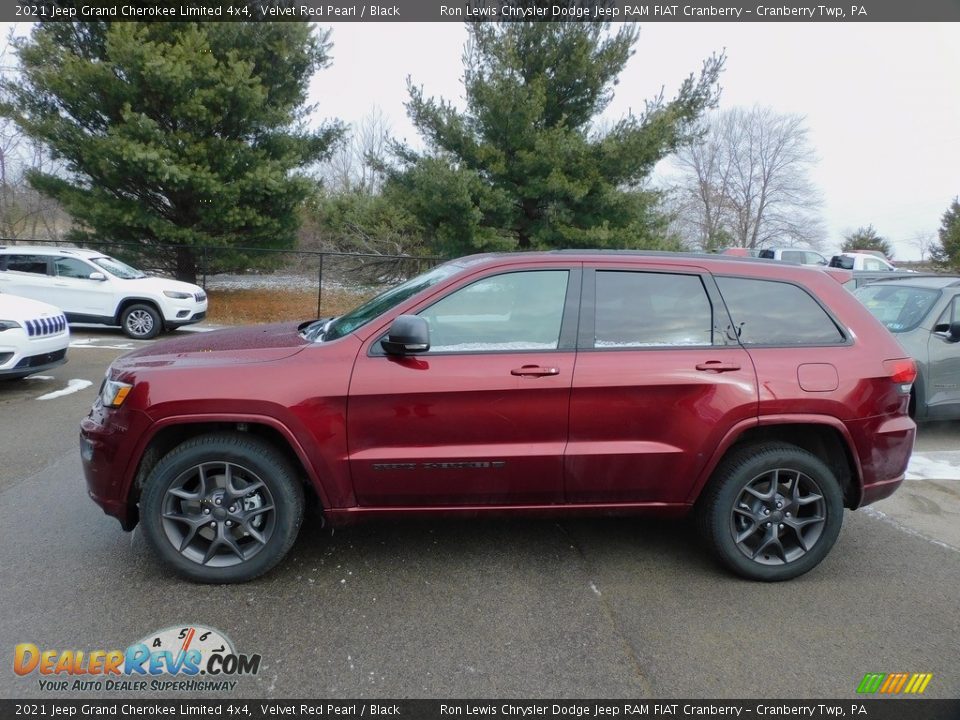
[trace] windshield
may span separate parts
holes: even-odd
[[[446,263],[384,292],[342,316],[329,322],[321,339],[330,340],[342,337],[361,327],[383,313],[400,304],[419,292],[448,278],[462,269],[460,265],[453,263]]]
[[[89,258],[92,262],[102,269],[115,276],[122,279],[137,279],[147,277],[144,273],[120,261],[110,257],[104,256],[99,257]]]
[[[882,282],[859,287],[853,294],[866,306],[868,310],[892,332],[899,333],[911,330],[918,326],[936,302],[941,291],[935,289],[899,286],[895,286]]]

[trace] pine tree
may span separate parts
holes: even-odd
[[[342,131],[336,122],[310,132],[302,127],[308,83],[313,71],[328,64],[328,34],[312,32],[309,23],[114,23],[74,22],[38,24],[17,46],[22,73],[2,84],[5,95],[0,114],[13,119],[28,136],[44,143],[66,172],[31,174],[32,186],[59,201],[79,225],[69,239],[80,242],[138,242],[142,261],[173,270],[182,280],[196,278],[196,245],[292,247],[298,225],[298,209],[312,184],[296,170],[325,156]],[[177,245],[176,253],[156,247],[165,244]]]

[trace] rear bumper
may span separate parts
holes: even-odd
[[[861,468],[862,482],[860,496],[852,505],[854,509],[888,497],[895,492],[904,479],[916,436],[916,423],[906,415],[873,417],[848,423]]]

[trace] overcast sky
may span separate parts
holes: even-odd
[[[614,119],[633,109],[637,111],[665,84],[668,97],[713,52],[726,49],[728,60],[722,78],[721,107],[767,105],[778,111],[805,114],[817,160],[812,178],[822,193],[828,237],[824,249],[838,249],[844,235],[871,222],[881,235],[894,241],[898,259],[919,258],[919,249],[910,241],[918,233],[935,234],[943,213],[960,189],[960,24],[880,23],[835,24],[794,22],[788,23],[651,23],[642,25],[636,52],[623,73],[607,115]],[[418,141],[404,111],[407,74],[429,94],[462,102],[461,55],[466,34],[462,25],[451,23],[335,23],[333,27],[333,65],[315,76],[310,93],[320,115],[356,123],[378,106],[387,117],[396,136]]]

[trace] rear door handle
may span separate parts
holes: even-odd
[[[707,361],[702,363],[698,363],[695,367],[697,371],[709,371],[721,373],[722,372],[736,371],[741,369],[740,365],[736,363],[717,361]]]
[[[534,377],[557,375],[560,373],[559,368],[553,367],[543,367],[535,365],[526,365],[519,368],[512,369],[510,374],[515,376]]]

